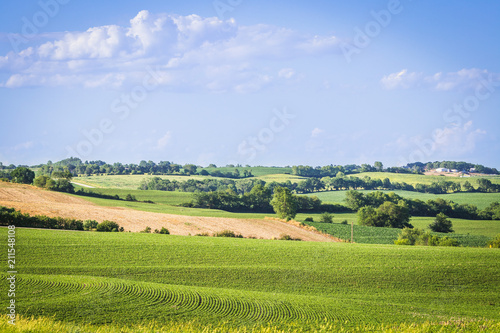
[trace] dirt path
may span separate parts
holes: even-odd
[[[75,184],[83,187],[90,188],[94,188],[96,187],[92,186],[76,182],[71,181],[73,182],[70,183]]]
[[[246,237],[252,237],[270,239],[274,237],[278,238],[282,234],[287,234],[295,238],[299,238],[305,241],[334,241],[332,238],[285,223],[271,220],[223,218],[196,217],[145,212],[118,207],[102,207],[89,202],[83,199],[65,194],[36,188],[32,186],[0,182],[0,206],[12,207],[32,215],[46,215],[52,217],[64,217],[84,220],[91,219],[100,222],[107,220],[115,221],[127,231],[137,232],[143,230],[148,226],[155,230],[165,226],[173,235],[193,235],[205,232],[211,233],[229,229]]]

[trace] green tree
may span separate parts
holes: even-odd
[[[345,200],[347,207],[348,207],[355,211],[359,210],[362,207],[368,205],[368,203],[363,193],[357,191],[351,190],[346,192]]]
[[[473,192],[475,189],[474,188],[469,181],[465,181],[463,185],[462,183],[462,187],[465,192]]]
[[[197,170],[197,166],[192,164],[187,164],[182,167],[187,174],[192,175],[196,174]]]
[[[38,187],[50,189],[55,186],[55,181],[53,180],[49,177],[44,175],[40,175],[35,178],[33,182],[33,185]]]
[[[380,172],[383,171],[383,163],[379,161],[376,161],[374,164],[375,169]]]
[[[292,219],[296,216],[297,206],[297,201],[295,197],[291,192],[290,189],[277,186],[274,190],[273,200],[271,200],[271,204],[275,212],[280,218],[288,220]]]
[[[322,213],[320,218],[320,222],[325,223],[332,223],[333,221],[333,214],[327,212],[323,212],[325,213]]]
[[[118,224],[116,222],[105,220],[97,225],[96,230],[96,231],[101,232],[118,232],[120,228]]]
[[[272,208],[270,202],[272,199],[272,192],[269,188],[264,186],[261,184],[257,184],[251,189],[249,193],[245,193],[243,196],[243,200],[246,207],[252,210],[264,212],[270,211]]]
[[[51,176],[54,178],[58,178],[65,179],[69,181],[73,178],[73,176],[69,170],[64,170],[66,171],[54,171]]]
[[[438,213],[433,223],[430,224],[429,227],[432,231],[437,232],[447,233],[454,232],[452,228],[452,224],[451,220],[448,220],[446,215],[442,213]]]
[[[31,170],[25,167],[19,167],[17,168],[11,172],[12,182],[26,184],[31,184],[33,181],[35,177],[35,173]]]
[[[363,225],[378,227],[402,228],[407,227],[411,228],[413,227],[409,222],[410,218],[409,209],[404,201],[400,200],[397,204],[387,201],[382,204],[376,209],[370,206],[361,207],[358,212],[358,224]]]

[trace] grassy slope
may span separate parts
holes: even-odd
[[[265,322],[286,326],[290,321],[301,327],[325,317],[329,320],[341,320],[345,326],[367,323],[384,323],[442,321],[459,318],[500,320],[499,304],[500,280],[500,251],[490,249],[407,247],[335,243],[316,243],[174,236],[120,233],[105,234],[86,232],[17,229],[18,292],[16,299],[23,315],[54,316],[55,320],[97,323],[137,324],[142,321],[155,319],[160,322],[197,320],[208,325],[224,321],[232,325],[259,325]],[[0,285],[1,302],[5,305],[7,283]],[[4,242],[0,248],[5,254],[6,246]],[[0,228],[4,238],[7,229]],[[3,262],[2,271],[8,271]]]

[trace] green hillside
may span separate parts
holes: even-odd
[[[69,323],[102,325],[106,324],[131,326],[154,321],[160,324],[197,322],[201,327],[209,325],[232,327],[272,326],[290,329],[327,331],[324,325],[334,325],[347,331],[375,325],[398,325],[402,323],[440,323],[459,320],[465,322],[489,320],[493,328],[500,320],[498,296],[500,291],[500,252],[494,249],[413,247],[338,243],[323,243],[171,236],[152,234],[83,232],[19,229],[16,236],[17,258],[17,286],[16,301],[23,316],[42,316]],[[7,303],[7,282],[0,285],[1,303]],[[2,262],[2,271],[7,272],[6,262]],[[2,243],[1,250],[7,252],[6,243]],[[0,228],[4,238],[7,228]]]

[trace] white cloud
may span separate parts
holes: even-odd
[[[157,140],[156,145],[154,148],[156,150],[163,150],[166,146],[170,144],[172,137],[172,135],[170,131],[169,130],[166,134],[159,139]]]
[[[417,83],[423,74],[414,72],[408,73],[407,69],[403,69],[403,70],[397,73],[393,73],[383,77],[381,80],[382,85],[387,89],[405,88],[405,89],[410,87]]]
[[[326,132],[322,129],[318,128],[314,128],[311,133],[311,138],[314,138],[319,136],[323,133]]]
[[[383,77],[380,82],[384,88],[389,90],[393,89],[402,88],[404,89],[421,86],[440,91],[460,90],[475,89],[484,85],[485,81],[496,84],[500,83],[500,73],[492,73],[486,70],[482,70],[474,68],[470,69],[463,69],[456,72],[443,73],[439,72],[432,75],[425,76],[421,73],[413,72],[408,72],[406,68],[399,72],[390,74]]]
[[[385,145],[386,149],[400,154],[401,166],[409,162],[421,161],[422,162],[433,159],[447,159],[458,158],[474,152],[478,144],[487,137],[487,132],[478,128],[474,128],[472,120],[461,126],[454,126],[439,128],[435,129],[431,135],[427,136],[420,135],[411,137],[404,135]]]
[[[161,75],[169,78],[160,84],[174,90],[205,90],[218,92],[231,90],[243,92],[254,91],[272,83],[276,79],[265,62],[282,60],[306,55],[311,56],[329,53],[338,53],[338,39],[333,36],[307,36],[288,29],[262,24],[247,26],[238,25],[233,19],[223,21],[216,17],[204,18],[197,15],[182,16],[178,15],[156,14],[143,10],[131,19],[128,26],[111,25],[95,27],[79,32],[67,32],[57,39],[50,40],[38,46],[31,46],[18,53],[10,52],[4,56],[0,56],[0,69],[9,76],[0,86],[14,88],[29,86],[47,86],[68,85],[90,87],[118,87],[141,83],[147,66],[158,67]],[[277,77],[289,79],[296,75],[292,68],[283,68]]]
[[[450,155],[461,155],[467,153],[473,152],[478,142],[486,136],[486,131],[479,129],[474,129],[472,121],[469,121],[462,126],[448,127],[435,130],[433,137],[434,144],[433,147],[433,151],[444,153]]]
[[[290,79],[295,75],[295,71],[291,68],[284,68],[279,71],[278,76],[281,78]]]

